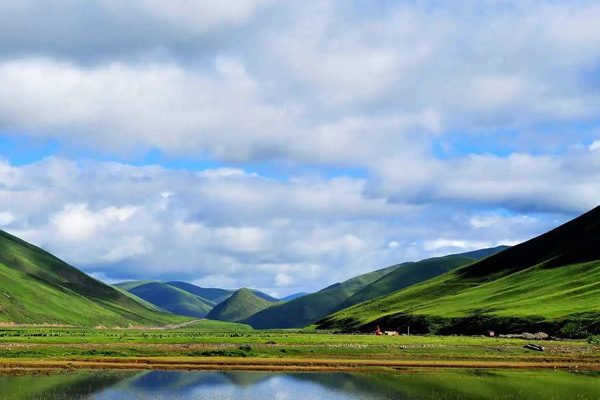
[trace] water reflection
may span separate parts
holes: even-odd
[[[47,375],[0,377],[0,399],[62,399],[66,398],[87,399],[260,399],[270,398],[280,400],[295,399],[441,399],[595,399],[600,398],[600,375],[593,373],[570,373],[562,371],[461,371],[422,370],[415,372],[375,374],[325,373],[289,373],[229,371],[99,371],[64,373]]]

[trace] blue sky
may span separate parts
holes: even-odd
[[[65,1],[44,3],[43,11],[35,0],[8,1],[0,3],[0,35],[6,39],[0,45],[0,227],[47,249],[92,275],[110,282],[128,279],[180,279],[206,286],[255,287],[277,295],[316,290],[349,277],[400,262],[526,240],[600,204],[600,5],[593,1],[554,2],[550,1],[358,1],[201,0]]]

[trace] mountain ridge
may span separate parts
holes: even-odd
[[[580,326],[582,330],[600,332],[600,206],[554,229],[511,248],[472,264],[453,270],[429,280],[376,299],[361,303],[328,316],[318,323],[319,328],[350,330],[371,330],[376,325],[397,327],[409,324],[422,332],[447,333],[479,333],[486,329],[495,329],[499,331],[519,331],[537,329],[559,334],[570,323]]]
[[[256,295],[254,292],[246,288],[240,288],[229,298],[215,306],[206,317],[207,319],[211,319],[230,322],[239,322],[252,315],[269,307],[274,304],[274,303]]]

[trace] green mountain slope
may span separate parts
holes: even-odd
[[[205,288],[194,285],[186,282],[175,281],[171,281],[166,283],[169,285],[180,289],[213,302],[217,304],[222,302],[228,298],[236,291],[216,288]]]
[[[273,302],[268,301],[258,296],[248,289],[242,288],[237,291],[230,297],[223,302],[214,307],[214,308],[207,316],[208,319],[233,322],[238,322],[252,315],[273,305]]]
[[[508,246],[500,246],[494,248],[478,250],[471,252],[427,259],[421,261],[402,264],[397,269],[365,287],[336,307],[336,311],[346,308],[356,304],[382,296],[410,286],[447,272],[455,268],[469,264],[479,259],[495,254],[508,248]]]
[[[172,313],[182,315],[197,317],[205,317],[216,304],[215,303],[168,284],[157,282],[151,282],[131,288],[129,292],[146,301]]]
[[[47,323],[52,324],[69,324],[83,326],[92,326],[100,324],[108,326],[149,325],[158,325],[184,321],[185,318],[155,311],[145,307],[138,301],[125,295],[116,289],[89,276],[43,250],[0,230],[0,322],[7,322],[37,324]]]
[[[277,302],[282,301],[263,292],[253,289],[249,289],[254,295],[270,302]]]
[[[349,330],[359,329],[370,330],[376,325],[399,327],[409,324],[420,332],[435,331],[442,333],[475,333],[487,328],[503,331],[543,330],[553,333],[561,332],[567,334],[565,330],[570,321],[570,328],[596,332],[600,330],[600,208],[597,208],[545,234],[473,264],[453,270],[440,276],[380,298],[374,299],[340,311],[320,322],[319,327]]]
[[[236,291],[217,288],[204,288],[186,282],[176,281],[165,282],[155,281],[132,281],[114,284],[115,287],[126,290],[130,293],[148,302],[161,309],[174,313],[187,316],[204,317],[216,305],[231,297]],[[278,302],[279,300],[262,292],[252,289],[248,289],[256,296],[270,302]]]
[[[334,311],[335,307],[364,287],[396,269],[398,266],[392,266],[355,277],[341,283],[337,283],[318,292],[301,297],[284,303],[278,304],[257,313],[242,321],[242,322],[260,329],[275,328],[299,328],[313,323]]]
[[[112,286],[128,291],[134,288],[145,284],[155,282],[153,281],[125,281],[127,282],[122,282],[113,284]]]

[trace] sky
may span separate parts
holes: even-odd
[[[551,229],[600,204],[600,3],[593,1],[492,0],[488,1],[254,0],[88,0],[2,0],[0,10],[0,228],[40,246],[95,277],[110,283],[134,279],[181,280],[204,286],[232,288],[253,287],[280,296],[302,291],[315,291],[337,281],[397,263],[504,244],[516,244]]]

